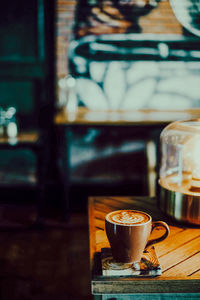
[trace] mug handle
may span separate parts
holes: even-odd
[[[165,229],[165,233],[162,236],[155,239],[150,240],[148,241],[146,247],[144,248],[146,248],[154,244],[162,241],[167,238],[170,232],[170,230],[167,224],[168,223],[166,223],[162,221],[154,221],[156,222],[152,222],[152,227],[151,234],[155,228],[158,227],[163,227]]]

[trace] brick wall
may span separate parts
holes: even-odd
[[[57,32],[57,41],[56,39],[57,45],[57,77],[60,78],[66,76],[68,72],[67,59],[66,60],[67,54],[67,50],[68,44],[71,38],[71,30],[73,25],[74,19],[74,14],[76,2],[76,0],[70,0],[72,1],[64,0],[57,0]]]
[[[75,0],[67,1],[69,0],[57,0],[57,77],[60,78],[65,76],[68,74],[67,57],[67,50],[68,44],[71,38],[72,38],[71,31],[74,22],[74,18],[75,8],[77,1]],[[167,33],[182,34],[182,28],[176,19],[170,5],[168,0],[164,0],[159,3],[158,7],[154,9],[147,15],[141,17],[139,23],[142,29],[142,33]]]

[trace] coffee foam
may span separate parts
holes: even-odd
[[[107,220],[111,222],[116,224],[127,225],[132,225],[143,224],[149,221],[150,219],[150,217],[146,214],[142,212],[131,210],[119,210],[121,211],[116,211],[111,213],[107,216]]]

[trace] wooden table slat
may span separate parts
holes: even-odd
[[[100,229],[104,230],[105,226],[105,224],[104,220],[95,218],[95,224],[96,228],[100,228]]]
[[[163,273],[166,276],[176,276],[183,275],[183,273],[187,276],[189,276],[195,272],[198,265],[199,265],[200,259],[200,252],[197,252],[192,256],[186,260],[185,260],[172,268],[168,269],[167,271]]]
[[[198,270],[191,275],[190,278],[199,278],[200,276],[200,269]]]
[[[183,245],[188,243],[189,241],[193,241],[195,238],[200,237],[200,233],[199,229],[187,229],[177,233],[175,237],[174,236],[170,234],[168,238],[164,241],[156,245],[156,249],[159,254],[159,258],[165,255],[169,252],[171,253],[178,248]],[[171,230],[171,227],[170,228]]]
[[[104,231],[100,230],[97,230],[96,233],[96,242],[97,244],[103,242],[101,241],[105,241],[107,239]]]
[[[200,248],[200,238],[196,238],[191,242],[189,242],[176,249],[169,252],[165,255],[159,258],[159,260],[163,270],[164,271],[173,266],[188,258],[197,253]],[[200,262],[197,261],[196,268],[199,268],[200,264]]]

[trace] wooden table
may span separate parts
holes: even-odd
[[[196,108],[184,110],[154,110],[150,109],[132,110],[127,111],[119,110],[111,111],[113,110],[101,111],[92,111],[85,107],[77,107],[77,109],[73,111],[67,111],[67,109],[63,108],[58,111],[55,116],[54,121],[55,125],[70,126],[110,126],[130,126],[140,126],[157,127],[164,126],[173,121],[180,120],[196,118],[200,118],[200,108]]]
[[[159,295],[162,294],[162,299],[200,299],[200,228],[188,225],[187,226],[181,225],[169,219],[157,209],[156,198],[142,197],[111,197],[89,197],[89,228],[90,250],[91,278],[91,289],[95,299],[101,299],[105,300],[110,299],[143,299],[161,299]],[[106,247],[110,247],[104,229],[104,223],[105,215],[112,210],[123,209],[129,209],[127,208],[142,210],[152,215],[153,220],[165,220],[170,226],[170,236],[164,241],[155,245],[156,252],[162,269],[162,275],[154,278],[106,277],[101,275],[100,254],[101,248]]]

